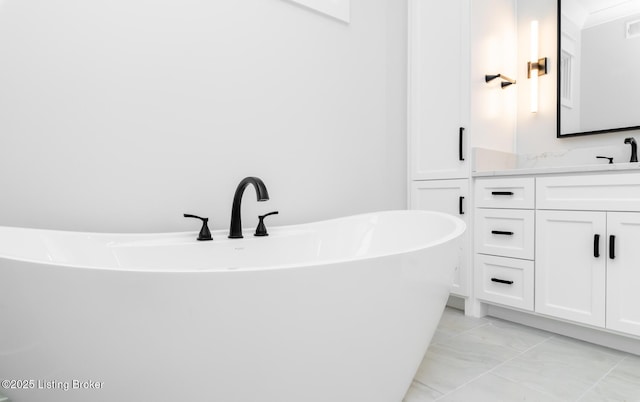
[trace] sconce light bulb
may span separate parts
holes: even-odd
[[[533,74],[531,78],[530,83],[530,112],[533,113],[537,113],[538,111],[538,78],[537,74]]]
[[[538,22],[539,21],[535,20],[531,22],[530,53],[530,62],[538,62],[538,48],[539,46],[538,41],[539,31],[538,26]]]
[[[531,21],[530,52],[529,74],[530,78],[530,111],[533,113],[537,113],[538,109],[538,38],[538,20]]]

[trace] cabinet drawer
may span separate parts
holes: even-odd
[[[475,263],[476,273],[475,291],[478,299],[531,311],[533,311],[534,303],[534,262],[530,261],[483,255],[477,254]]]
[[[525,178],[509,178],[487,179],[476,179],[475,186],[476,206],[483,208],[502,208],[525,209],[533,209],[535,201],[534,193],[535,189],[535,182],[533,177],[527,177]]]
[[[538,209],[592,210],[625,211],[640,211],[640,173],[630,173],[628,174],[616,174],[573,176],[547,177],[538,178],[536,188]]]
[[[535,236],[534,231],[534,210],[484,209],[477,209],[475,220],[475,233],[476,251],[480,253],[527,259],[534,259],[534,240]]]

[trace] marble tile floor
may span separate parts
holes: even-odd
[[[491,317],[478,319],[465,316],[460,310],[446,308],[431,344],[403,402],[454,401],[466,402],[559,401],[593,402],[598,401],[640,401],[640,357]]]

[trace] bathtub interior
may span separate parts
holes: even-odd
[[[141,270],[176,270],[185,271],[255,269],[314,265],[401,253],[438,244],[457,236],[464,229],[462,223],[450,216],[434,212],[414,211],[388,211],[323,221],[309,224],[269,228],[269,237],[253,237],[253,230],[246,230],[244,240],[228,239],[226,231],[213,231],[213,242],[197,242],[195,233],[127,234],[86,233],[0,227],[0,257],[35,262],[90,268]]]

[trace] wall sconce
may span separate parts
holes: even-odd
[[[539,45],[538,40],[539,35],[538,32],[538,21],[531,21],[530,54],[530,60],[527,64],[527,77],[531,80],[530,93],[530,109],[532,113],[537,113],[538,109],[538,76],[544,75],[548,73],[548,58],[538,58],[538,49]]]

